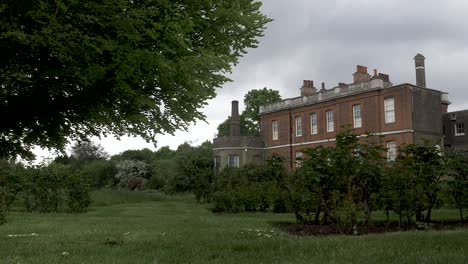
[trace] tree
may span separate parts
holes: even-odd
[[[31,147],[35,145],[48,148],[63,149],[69,140],[84,139],[90,136],[114,134],[119,137],[126,134],[142,136],[146,140],[155,142],[155,135],[159,133],[172,133],[178,129],[186,129],[191,122],[205,119],[199,109],[215,96],[215,90],[230,80],[224,76],[249,48],[255,48],[266,25],[270,20],[259,11],[261,3],[255,0],[230,1],[166,0],[130,1],[126,0],[74,1],[23,0],[19,1],[3,1],[0,8],[0,156],[11,157],[19,155],[32,159]]]
[[[100,144],[93,143],[92,141],[87,140],[80,142],[76,142],[72,148],[71,151],[70,159],[77,162],[78,164],[82,164],[90,162],[96,160],[104,160],[108,158],[108,155]]]
[[[273,103],[282,100],[279,91],[270,89],[265,87],[262,89],[255,89],[251,90],[244,96],[244,100],[245,110],[241,113],[240,117],[241,133],[242,136],[260,136],[260,119],[259,110],[260,106]],[[230,116],[225,121],[218,126],[218,137],[225,136],[229,136],[230,128]]]

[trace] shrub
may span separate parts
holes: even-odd
[[[22,172],[22,167],[4,160],[0,160],[0,224],[6,223],[6,215],[12,202],[16,199],[16,194],[20,191],[22,187],[20,175]]]
[[[116,164],[117,169],[117,173],[115,177],[118,181],[118,185],[121,187],[128,188],[132,190],[141,190],[144,188],[144,184],[142,178],[146,178],[149,172],[146,163],[142,161],[132,160],[125,160],[120,162]]]
[[[77,213],[85,211],[91,203],[91,194],[90,196],[91,186],[88,179],[86,179],[82,173],[73,172],[68,175],[65,185],[66,195],[66,203],[68,207],[67,211]]]
[[[72,212],[84,212],[91,202],[90,193],[90,180],[84,175],[74,170],[69,166],[56,163],[52,163],[47,166],[43,164],[38,166],[32,167],[27,169],[24,175],[24,183],[22,192],[22,196],[25,206],[28,211],[33,211],[42,213],[63,211]]]

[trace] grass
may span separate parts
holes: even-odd
[[[407,232],[360,236],[298,237],[290,236],[279,231],[271,224],[283,221],[294,221],[294,216],[289,214],[252,213],[232,214],[212,214],[204,205],[196,204],[191,196],[168,197],[158,193],[138,193],[110,191],[103,191],[94,194],[96,202],[86,214],[32,214],[21,212],[13,212],[8,216],[9,223],[0,227],[0,263],[419,263],[468,263],[468,230]],[[12,234],[30,234],[35,232],[37,236],[8,237]]]

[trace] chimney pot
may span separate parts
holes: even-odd
[[[325,83],[323,81],[321,85],[322,88],[320,89],[325,90]]]
[[[377,76],[377,69],[374,69],[374,76]]]

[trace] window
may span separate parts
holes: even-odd
[[[353,111],[353,126],[354,128],[358,128],[362,127],[361,109],[360,105],[353,105],[352,109]]]
[[[238,169],[239,165],[239,156],[237,155],[229,155],[228,158],[228,167],[237,167]]]
[[[386,145],[387,149],[387,160],[390,161],[395,161],[397,155],[397,151],[396,144],[394,141],[390,141],[389,143],[388,141]]]
[[[216,171],[219,170],[220,166],[220,156],[214,156],[214,167]]]
[[[317,115],[316,113],[312,113],[310,116],[311,132],[311,134],[316,134],[318,133],[317,120]]]
[[[334,130],[334,124],[333,111],[331,110],[326,112],[327,131],[328,132],[333,132]]]
[[[296,133],[296,137],[302,136],[302,121],[301,117],[295,117],[295,121]]]
[[[394,103],[394,98],[387,98],[389,99],[385,99],[384,103],[385,117],[385,123],[391,123],[395,122],[395,118]]]
[[[278,140],[278,122],[279,121],[276,120],[272,121],[272,140]]]
[[[461,136],[465,135],[464,130],[464,123],[456,123],[455,126],[455,136]]]
[[[299,151],[295,153],[296,161],[296,168],[300,168],[302,165],[302,158],[303,154],[302,156],[303,153]]]

